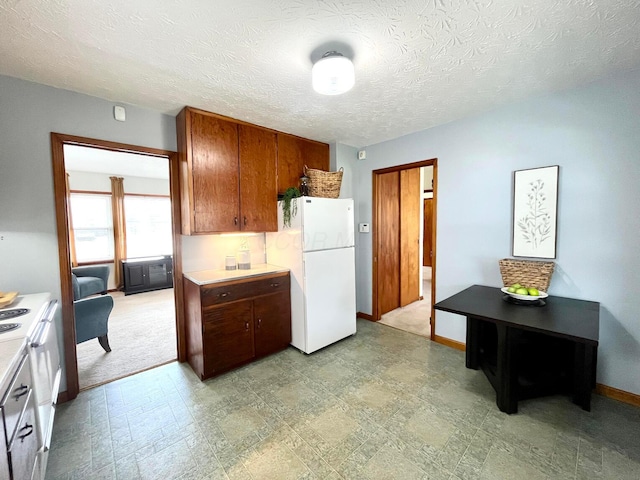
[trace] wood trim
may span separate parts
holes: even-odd
[[[596,384],[595,392],[600,395],[632,405],[640,408],[640,395],[622,390],[616,388],[601,384]]]
[[[382,174],[421,167],[430,166],[437,162],[437,158],[432,158],[434,159],[423,160],[406,164],[398,165],[380,169],[375,170],[371,173],[378,174]]]
[[[377,261],[378,253],[378,235],[379,215],[378,206],[377,175],[403,170],[429,166],[433,166],[433,213],[432,246],[433,253],[432,262],[432,271],[431,294],[432,303],[431,312],[431,340],[435,341],[435,331],[436,325],[434,304],[436,296],[436,271],[437,205],[437,158],[430,159],[376,170],[372,171],[372,275],[372,319],[375,321],[380,320],[381,316],[378,310],[378,265]]]
[[[56,216],[60,277],[62,326],[63,330],[63,339],[66,380],[66,400],[72,400],[76,398],[79,391],[76,348],[75,321],[73,309],[73,295],[71,281],[71,271],[69,241],[69,223],[66,191],[66,171],[64,161],[64,137],[55,133],[51,133],[52,162],[54,186],[54,197]]]
[[[127,193],[125,192],[124,196],[127,197],[127,196],[138,197],[143,197],[162,198],[171,198],[171,195],[154,194],[134,193]]]
[[[436,287],[437,247],[437,200],[438,196],[437,192],[438,188],[438,161],[437,158],[432,160],[433,174],[432,185],[433,189],[432,202],[432,232],[431,245],[432,249],[431,266],[432,279],[431,280],[431,310],[430,317],[431,321],[430,330],[430,336],[432,341],[435,341],[436,335],[436,319],[435,310],[433,306],[436,302]]]
[[[70,193],[80,194],[99,195],[111,196],[111,191],[98,191],[80,190],[72,189],[71,188]]]
[[[176,311],[176,321],[178,352],[178,361],[185,359],[184,340],[184,322],[181,280],[182,275],[180,229],[180,203],[178,177],[179,166],[177,153],[171,151],[88,138],[69,135],[52,132],[50,135],[51,143],[54,191],[60,274],[61,302],[65,371],[67,390],[59,394],[59,403],[76,398],[79,392],[75,332],[75,320],[73,310],[73,295],[71,281],[71,272],[69,244],[69,238],[66,189],[66,171],[64,157],[64,145],[76,145],[113,151],[147,155],[169,159],[173,229],[174,295]]]
[[[378,320],[375,320],[373,316],[362,312],[357,312],[356,314],[356,318],[361,318],[370,321],[375,322]]]
[[[156,194],[134,193],[126,193],[125,191],[125,196],[145,197],[164,198],[171,198],[171,195]],[[107,195],[111,196],[111,192],[96,191],[80,190],[70,190],[70,193],[84,194]]]
[[[437,343],[453,348],[457,350],[466,351],[466,344],[462,342],[457,341],[444,337],[437,335],[432,334],[432,340]]]
[[[378,229],[380,213],[378,203],[378,192],[377,186],[378,182],[377,175],[374,170],[372,173],[372,229],[372,310],[371,321],[377,321],[381,319],[378,307],[378,264],[377,260],[378,254]]]
[[[112,257],[111,259],[107,259],[91,261],[83,262],[77,262],[78,266],[86,266],[97,265],[114,264],[114,260]]]

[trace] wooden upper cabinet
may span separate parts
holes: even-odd
[[[254,232],[277,231],[277,195],[292,186],[297,186],[305,164],[311,168],[329,170],[329,145],[293,136],[189,107],[185,107],[176,118],[178,151],[180,162],[180,184],[182,223],[182,234],[187,235],[241,231]]]
[[[236,123],[185,108],[181,111],[177,118],[178,146],[181,169],[182,234],[194,234],[221,232],[238,230],[239,217],[238,127]]]
[[[247,125],[239,124],[239,135],[240,209],[241,230],[259,232],[277,231],[277,200],[276,177],[277,153],[276,134],[263,128]]]
[[[301,177],[304,171],[304,166],[322,170],[329,171],[330,163],[329,145],[327,144],[305,139],[282,133],[277,133],[278,149],[277,172],[277,189],[278,193],[283,193],[288,187],[299,187]]]
[[[277,148],[275,132],[255,126],[240,123],[206,112],[187,107],[177,116],[178,147],[180,162],[182,233],[186,235],[241,231],[263,232],[268,231],[277,231],[277,197],[276,182]]]

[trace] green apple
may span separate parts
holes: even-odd
[[[510,287],[508,287],[507,291],[510,293],[515,293],[517,289],[516,287],[512,286]]]
[[[529,288],[528,290],[528,294],[532,296],[539,296],[539,290],[535,288]]]
[[[522,288],[524,287],[521,284],[517,283],[514,284],[510,286],[515,289]]]
[[[529,291],[526,288],[522,287],[516,289],[515,293],[521,295],[529,295]]]

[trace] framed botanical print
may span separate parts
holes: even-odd
[[[558,189],[559,166],[552,166],[516,171],[514,173],[513,208],[513,247],[512,256],[517,257],[526,257],[556,259],[556,241]]]

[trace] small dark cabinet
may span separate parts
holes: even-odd
[[[173,287],[173,269],[172,256],[157,257],[135,258],[122,261],[122,268],[124,283],[124,291],[125,295]]]
[[[265,275],[202,285],[201,286],[184,277],[186,338],[188,362],[201,380],[215,376],[260,358],[287,348],[291,340],[290,272],[280,272]]]

